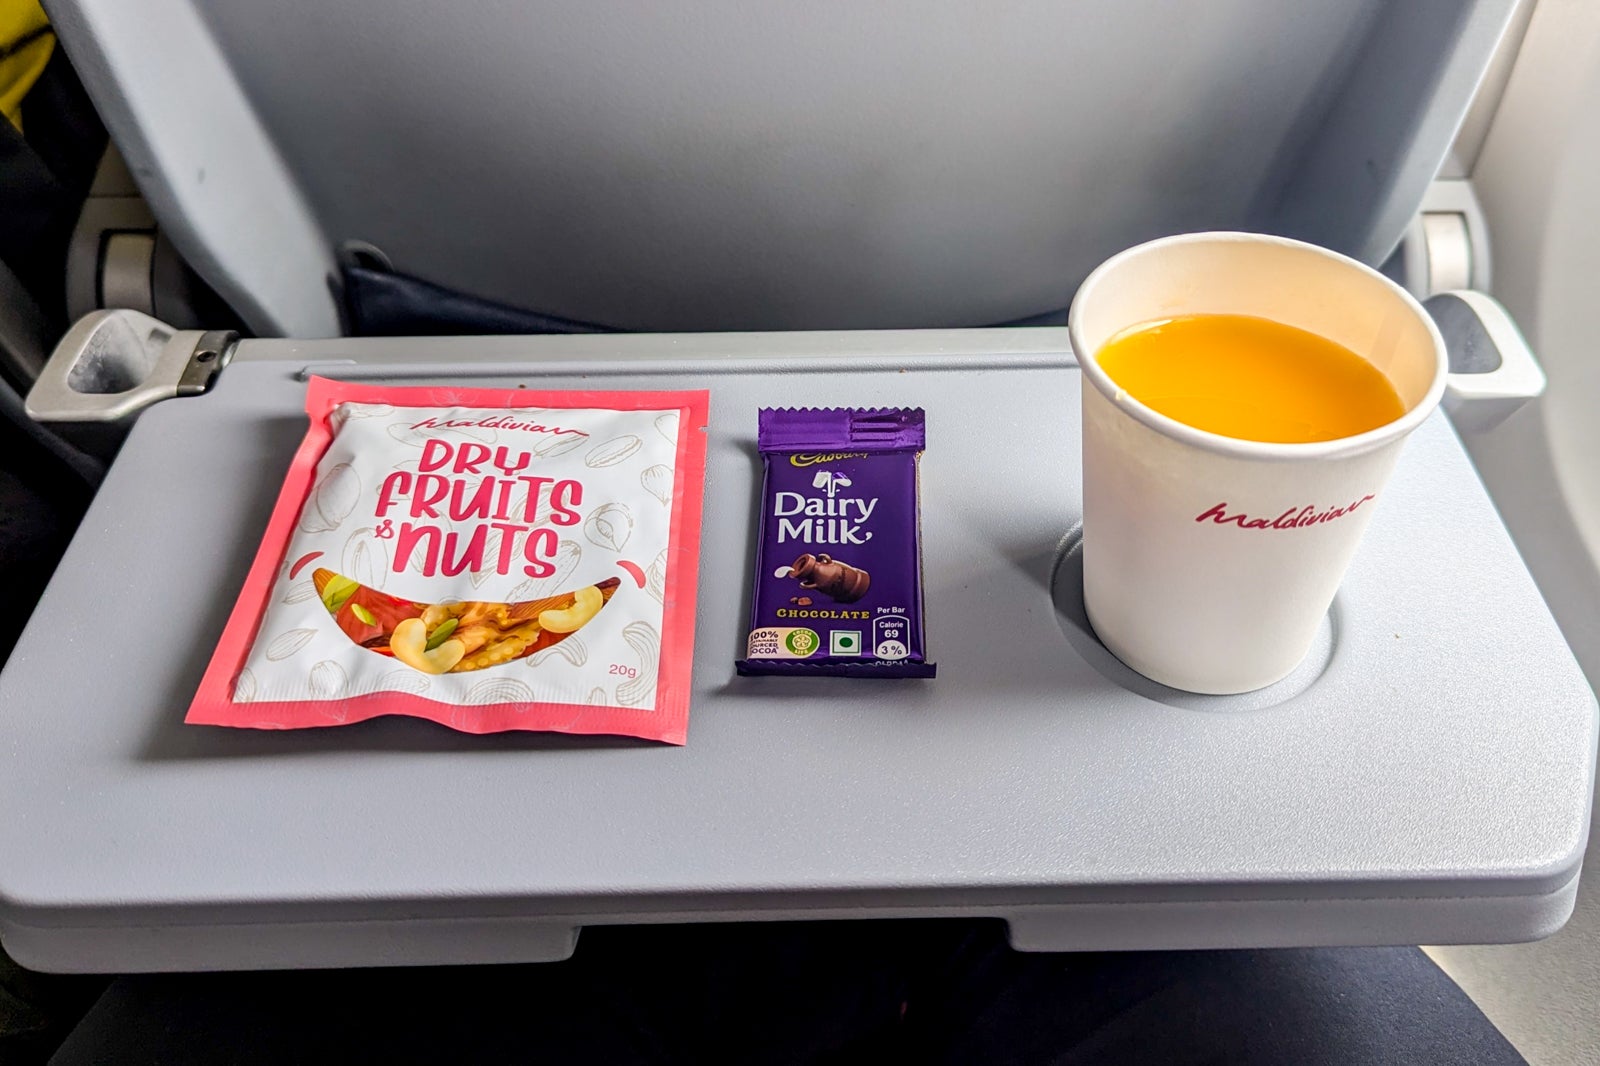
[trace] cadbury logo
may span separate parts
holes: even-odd
[[[811,466],[843,459],[866,458],[867,453],[799,453],[790,455],[789,461],[792,466],[799,467]]]
[[[1307,505],[1301,508],[1291,507],[1275,518],[1253,517],[1243,512],[1228,514],[1226,501],[1219,503],[1194,518],[1196,522],[1210,521],[1218,525],[1231,524],[1245,530],[1287,530],[1317,525],[1341,518],[1353,512],[1365,503],[1374,499],[1375,495],[1369,494],[1347,505],[1320,509],[1314,505]]]

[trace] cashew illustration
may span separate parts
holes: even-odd
[[[574,595],[575,601],[572,607],[564,609],[548,609],[539,614],[538,621],[541,628],[552,633],[573,633],[595,616],[604,604],[604,597],[599,588],[594,586],[588,586],[578,590]]]
[[[390,648],[398,661],[420,672],[428,674],[444,674],[453,668],[465,655],[466,649],[462,641],[450,639],[431,651],[426,650],[427,628],[421,618],[409,618],[397,623],[390,639]]]
[[[625,706],[638,706],[655,693],[660,653],[660,637],[651,625],[642,621],[634,621],[625,626],[622,632],[623,639],[634,650],[640,661],[637,676],[620,684],[616,691],[616,701]]]

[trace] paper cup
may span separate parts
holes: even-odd
[[[1225,694],[1255,690],[1287,677],[1306,654],[1373,513],[1406,436],[1434,410],[1444,390],[1447,367],[1445,344],[1431,318],[1403,288],[1359,262],[1303,242],[1246,233],[1198,233],[1161,239],[1124,251],[1097,268],[1078,290],[1069,313],[1069,331],[1083,374],[1084,591],[1088,616],[1099,639],[1130,667],[1158,682],[1191,692]],[[1216,435],[1167,418],[1120,391],[1096,361],[1103,344],[1128,327],[1177,315],[1237,313],[1274,320],[1331,339],[1365,358],[1389,378],[1407,409],[1399,419],[1372,431],[1332,441],[1296,444],[1255,442]]]

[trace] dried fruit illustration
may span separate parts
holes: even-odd
[[[361,479],[349,463],[340,463],[331,468],[313,489],[302,512],[299,526],[302,532],[315,533],[335,530],[353,510],[361,494]]]
[[[461,673],[500,665],[555,647],[594,618],[614,594],[620,583],[616,578],[551,596],[506,603],[477,601],[431,604],[402,599],[325,569],[317,569],[312,576],[320,598],[340,629],[355,643],[378,654],[387,655],[421,674]]]
[[[634,524],[631,510],[624,504],[615,502],[602,505],[593,511],[583,525],[584,536],[593,544],[618,552],[622,551],[632,534]]]
[[[661,414],[654,421],[654,426],[657,432],[670,443],[676,445],[678,437],[679,421],[678,412],[674,411]]]
[[[257,687],[255,676],[250,669],[246,668],[241,670],[239,675],[235,682],[232,697],[235,702],[242,703],[252,702],[255,698]]]
[[[641,439],[635,435],[627,434],[602,443],[592,448],[585,457],[584,461],[586,466],[597,469],[613,466],[625,461],[639,451],[643,443]]]

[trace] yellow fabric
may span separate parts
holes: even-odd
[[[48,31],[48,18],[36,0],[0,0],[0,113],[16,127],[21,128],[20,108],[22,100],[43,71],[54,49],[54,34]]]

